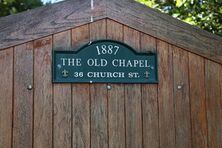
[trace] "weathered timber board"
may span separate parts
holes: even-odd
[[[108,117],[107,108],[107,93],[106,84],[102,83],[104,84],[90,84],[90,88],[91,110],[91,148],[108,148],[108,122],[107,115]],[[90,25],[90,40],[106,39],[106,20],[100,20],[102,21],[95,22],[91,24]]]
[[[124,117],[125,113],[124,98],[124,85],[120,84],[112,84],[111,86],[111,90],[108,91],[108,118],[109,138],[109,148],[112,148],[125,147],[125,122]],[[110,39],[119,41],[123,41],[123,25],[111,20],[107,20],[107,39]]]
[[[52,49],[52,36],[50,36],[35,41],[34,44],[34,90],[35,88],[34,95],[34,134],[34,139],[33,144],[34,148],[38,148],[39,147],[44,148],[48,148],[52,147],[53,143],[52,141],[53,137],[53,131],[52,133],[53,127],[53,116],[53,93],[51,79],[51,67],[52,55],[51,57]]]
[[[207,125],[206,106],[206,100],[205,93],[206,91],[205,86],[204,67],[204,59],[200,57],[193,54],[189,53],[189,76],[190,84],[189,82],[190,88],[190,93],[191,113],[191,118],[192,138],[192,147],[199,148],[206,148],[208,144],[207,139]]]
[[[14,114],[13,120],[14,124],[13,133],[13,147],[16,148],[28,148],[32,147],[32,142],[33,136],[32,138],[33,120],[33,89],[29,90],[27,89],[30,84],[32,88],[33,86],[33,42],[28,42],[30,43],[23,44],[15,47],[14,50],[14,111],[13,116]]]
[[[221,82],[220,84],[221,75],[220,73],[221,69],[221,65],[218,64],[208,60],[205,60],[205,71],[206,99],[207,120],[208,130],[208,146],[213,148],[219,147],[217,148],[222,147],[222,141],[221,143],[222,137],[222,117],[221,96],[220,88]]]
[[[159,66],[158,68],[159,74],[158,97],[159,115],[159,121],[160,141],[160,147],[167,148],[175,148],[175,127],[174,110],[173,89],[173,83],[172,85],[173,80],[172,53],[172,46],[168,47],[170,45],[165,42],[158,40],[157,41],[157,51],[159,56],[158,60]]]
[[[12,136],[12,120],[13,100],[13,48],[9,48],[9,49],[2,51],[0,51],[0,76],[0,147],[9,148],[11,148],[12,142],[11,144]]]
[[[191,148],[191,133],[190,114],[190,110],[189,89],[189,78],[188,57],[188,53],[185,51],[179,48],[175,47],[173,47],[173,91],[174,103],[175,121],[175,125],[176,147],[179,148]]]
[[[90,105],[91,107],[90,100],[90,91],[89,84],[72,84],[72,99],[73,99],[72,103],[73,109],[72,108],[73,124],[73,147],[79,147],[90,148],[90,121]],[[90,41],[89,40],[89,25],[83,25],[83,26],[76,28],[72,30],[72,47],[74,50],[76,49],[83,44]]]
[[[156,84],[142,84],[141,88],[142,94],[142,110],[143,132],[142,130],[143,136],[143,147],[147,147],[158,148],[159,146],[159,126],[158,103],[158,99],[157,94],[158,96],[157,89],[158,85]],[[156,39],[152,37],[145,34],[141,33],[140,37],[141,39],[140,44],[141,52],[156,52],[156,47],[157,47],[156,43]]]
[[[142,147],[142,123],[141,104],[141,84],[125,84],[125,102],[126,122],[126,147],[129,148],[138,148]],[[133,29],[126,26],[124,26],[124,42],[134,48],[138,50],[140,49],[140,34],[138,31],[134,30]]]
[[[72,141],[72,132],[71,128],[72,124],[71,114],[72,114],[71,110],[72,104],[72,99],[71,84],[54,84],[53,87],[53,97],[54,95],[53,102],[53,144],[54,148],[67,148],[71,147]],[[56,34],[53,35],[53,49],[56,50],[70,50],[71,48],[71,29],[67,31]]]

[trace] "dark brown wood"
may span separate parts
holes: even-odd
[[[12,110],[13,104],[12,106],[13,92],[13,48],[10,48],[3,51],[0,51],[0,94],[0,147],[3,148],[11,148],[12,130]]]
[[[15,47],[14,50],[14,117],[13,122],[14,120],[13,137],[13,147],[16,148],[28,148],[32,147],[32,137],[33,106],[33,90],[34,89],[30,90],[27,89],[30,84],[33,88],[33,42],[23,44]]]
[[[72,95],[71,88],[71,84],[54,84],[53,87],[53,97],[54,95],[53,106],[53,144],[54,148],[70,148],[71,146],[72,139],[71,122],[71,114],[72,98],[71,93]],[[70,50],[71,48],[71,29],[67,31],[63,32],[53,35],[53,49],[56,50]]]
[[[125,146],[125,122],[124,117],[125,113],[124,106],[124,85],[118,84],[112,84],[111,86],[111,90],[108,91],[108,115],[109,135],[109,148],[124,148]],[[123,41],[123,25],[120,24],[111,20],[107,20],[107,38],[110,39],[119,41]]]
[[[220,84],[221,86],[220,80],[221,75],[220,73],[221,69],[221,65],[220,65],[208,60],[205,60],[205,68],[206,96],[207,117],[208,127],[208,146],[211,148],[217,148],[222,147],[222,132],[221,134],[222,128],[222,114],[221,99]]]
[[[89,84],[72,84],[72,95],[73,101],[72,103],[73,107],[73,112],[72,110],[73,116],[73,147],[88,148],[90,148],[90,97]],[[85,26],[82,26],[72,30],[72,49],[76,49],[83,44],[87,42],[89,42],[89,26],[87,25],[83,25]]]
[[[158,69],[159,76],[158,95],[159,115],[159,120],[160,140],[160,148],[175,148],[175,127],[174,110],[173,89],[173,80],[172,53],[172,46],[163,41],[157,40],[158,63],[159,64]]]
[[[159,128],[158,109],[158,105],[157,88],[157,84],[142,84],[142,110],[143,132],[143,147],[147,148],[150,147],[155,148],[159,148]],[[152,37],[145,34],[141,33],[141,52],[156,52],[156,39]]]
[[[126,133],[126,147],[129,148],[141,148],[142,146],[142,123],[141,104],[141,85],[139,84],[125,84],[125,107]],[[134,30],[131,28],[124,26],[124,42],[129,45],[138,50],[140,49],[140,34],[138,31]]]
[[[53,103],[52,99],[53,100],[51,76],[52,72],[51,68],[52,54],[51,56],[52,50],[52,37],[50,36],[35,41],[34,44],[34,90],[35,88],[34,95],[34,144],[34,148],[51,148],[53,143],[52,141],[53,137],[52,132],[53,125],[52,123]]]
[[[195,148],[207,148],[208,143],[207,142],[207,127],[206,106],[205,87],[204,67],[204,59],[198,56],[191,53],[189,53],[189,74],[190,90],[190,94],[191,114],[191,118],[192,138],[192,147]]]
[[[107,91],[106,84],[91,84],[90,87],[91,108],[91,148],[108,148],[108,129],[107,114],[108,116],[107,109]],[[103,20],[95,22],[91,24],[90,25],[90,40],[105,39],[106,39],[106,20]]]
[[[191,133],[190,110],[189,89],[189,78],[188,57],[188,53],[185,51],[179,48],[175,47],[173,47],[173,81],[174,79],[173,86],[173,90],[174,88],[173,94],[174,100],[175,120],[175,125],[176,131],[175,129],[176,139],[176,148],[191,148]]]

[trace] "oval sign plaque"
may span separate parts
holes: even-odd
[[[88,83],[158,83],[157,74],[157,55],[154,53],[139,53],[135,52],[133,48],[123,43],[117,41],[107,40],[99,40],[88,44],[82,47],[77,51],[56,51],[58,50],[53,51],[53,82],[65,82]]]

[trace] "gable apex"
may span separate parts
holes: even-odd
[[[70,0],[46,6],[44,6],[39,8],[13,15],[0,18],[0,50],[6,48],[30,41],[56,33],[95,21],[108,18],[147,34],[189,51],[222,64],[222,37],[213,34],[185,23],[151,8],[149,8],[132,0]]]

